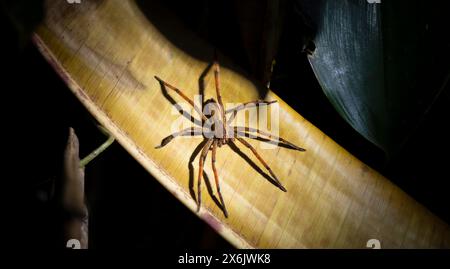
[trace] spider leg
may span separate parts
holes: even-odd
[[[214,73],[215,83],[216,93],[221,114],[222,118],[223,138],[223,140],[226,140],[227,136],[227,131],[225,127],[226,119],[225,111],[220,90],[220,69],[219,64],[217,60],[217,55],[215,55],[215,58],[213,66],[214,66]]]
[[[204,162],[207,156],[209,150],[214,140],[210,138],[203,148],[202,151],[201,155],[199,159],[199,169],[198,180],[197,193],[198,191],[197,198],[197,204],[198,206],[197,211],[201,210],[200,209],[201,203],[201,183],[203,176],[203,170]]]
[[[187,135],[193,136],[197,136],[202,135],[202,129],[198,127],[190,127],[177,132],[176,132],[168,136],[163,139],[160,145],[155,147],[157,149],[161,148],[168,144],[173,139],[178,136],[189,136]]]
[[[261,135],[268,137],[269,138],[265,138],[260,136],[256,136],[256,138],[259,138],[266,139],[273,142],[281,142],[296,150],[301,151],[307,151],[303,148],[299,147],[292,143],[286,140],[281,137],[275,136],[269,133],[262,131],[261,130],[249,127],[245,127],[235,126],[233,127],[236,133],[237,134],[241,136],[249,135],[249,132],[255,132]],[[249,137],[252,138],[254,137]]]
[[[212,159],[211,157],[212,163],[212,167],[215,179],[216,187],[217,192],[221,203],[222,205],[225,217],[228,217],[228,214],[224,201],[220,190],[219,179],[217,171],[215,164],[216,160],[216,153],[218,140],[214,140],[213,144],[212,153]]]
[[[233,113],[230,117],[227,122],[228,124],[232,122],[236,116],[238,111],[249,108],[261,105],[270,105],[277,102],[276,100],[272,101],[260,100],[254,100],[256,101],[251,101],[243,103],[233,108],[226,110],[225,114]]]
[[[202,112],[195,104],[191,99],[187,97],[184,93],[174,86],[166,82],[157,76],[155,76],[155,79],[159,81],[162,85],[169,88],[173,90],[178,94],[185,100],[192,105],[192,106],[196,111],[202,118],[202,119],[206,121],[207,119],[206,117]]]
[[[287,191],[278,179],[271,169],[258,153],[255,148],[248,143],[248,142],[243,139],[239,137],[237,137],[235,138],[245,146],[250,149],[257,158],[269,172],[270,174],[277,183],[279,188],[283,191],[285,192]]]

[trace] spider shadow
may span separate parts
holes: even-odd
[[[194,168],[193,163],[195,159],[206,144],[207,140],[205,139],[196,147],[190,157],[188,166],[189,170],[189,191],[191,196],[194,201],[198,201],[195,193],[194,186]],[[220,202],[214,194],[212,186],[208,176],[206,172],[204,171],[203,170],[203,175],[205,184],[208,192],[214,202],[224,213],[225,214],[224,206]]]
[[[204,80],[207,75],[212,67],[213,65],[213,64],[211,61],[201,74],[198,80],[199,94],[201,98],[202,110],[203,111],[204,102],[205,90],[205,84]]]
[[[166,87],[163,82],[158,80],[158,81],[160,85],[163,96],[174,106],[181,115],[193,123],[199,126],[202,126],[202,122],[201,121],[197,119],[185,110],[171,97],[166,88]]]
[[[177,110],[181,115],[193,123],[199,126],[202,126],[202,121],[197,119],[181,107],[176,101],[168,92],[163,82],[158,80],[163,95]],[[210,62],[207,67],[203,70],[198,80],[199,96],[200,94],[202,107],[201,110],[203,111],[204,102],[205,84],[204,80],[207,75],[212,67],[214,63]]]
[[[256,171],[260,174],[268,181],[276,187],[279,188],[279,184],[270,176],[266,173],[254,162],[244,153],[239,149],[234,142],[232,142],[227,144],[232,150],[242,158]]]
[[[288,144],[286,144],[280,141],[273,141],[269,139],[261,137],[257,137],[245,136],[245,138],[247,138],[251,139],[256,140],[270,144],[283,148],[294,150],[298,150],[297,149],[293,147]]]

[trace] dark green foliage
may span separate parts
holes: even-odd
[[[371,4],[363,0],[327,1],[300,1],[300,9],[312,23],[313,31],[313,41],[317,49],[309,59],[316,75],[326,95],[340,115],[354,128],[366,138],[381,148],[390,156],[398,151],[420,122],[422,118],[435,99],[448,75],[450,59],[449,44],[442,40],[442,35],[446,35],[444,6],[449,4],[441,3],[428,4],[416,1],[384,1],[380,4]]]

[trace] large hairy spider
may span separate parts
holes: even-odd
[[[210,149],[212,152],[212,168],[215,179],[217,193],[225,216],[229,217],[222,197],[220,189],[218,173],[215,165],[217,147],[228,144],[233,144],[236,148],[235,139],[251,150],[256,157],[268,171],[272,177],[275,183],[282,191],[287,192],[271,169],[258,153],[255,148],[248,143],[243,137],[254,138],[271,143],[280,143],[292,149],[300,151],[305,151],[305,149],[299,147],[280,137],[275,136],[257,129],[248,127],[230,125],[236,116],[238,112],[244,109],[261,105],[269,105],[278,101],[271,101],[259,100],[247,102],[225,111],[220,91],[220,70],[218,62],[214,60],[214,72],[217,101],[212,98],[203,104],[204,114],[198,106],[180,90],[156,76],[155,77],[160,83],[162,87],[166,87],[174,91],[189,103],[199,115],[202,119],[202,126],[196,127],[190,127],[174,133],[164,138],[161,144],[155,148],[160,148],[166,145],[173,139],[178,136],[203,136],[206,142],[202,149],[201,155],[199,159],[199,168],[197,186],[197,206],[199,211],[201,204],[201,185],[203,174],[203,165]],[[199,125],[198,121],[193,121]],[[228,119],[226,115],[230,115]]]

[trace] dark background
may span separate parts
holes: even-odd
[[[104,136],[97,130],[93,119],[42,57],[29,39],[30,32],[42,16],[39,6],[18,12],[3,1],[1,18],[3,35],[2,84],[2,177],[6,222],[12,226],[4,233],[12,239],[11,244],[19,246],[54,247],[63,248],[59,237],[61,217],[52,199],[52,187],[61,175],[62,156],[70,126],[74,128],[80,140],[82,157],[86,155],[104,141]],[[338,115],[321,90],[302,49],[304,38],[307,32],[292,9],[287,7],[279,45],[275,58],[277,63],[271,76],[271,88],[284,100],[303,116],[357,157],[386,176],[405,191],[448,223],[450,219],[450,199],[448,193],[448,168],[449,133],[447,129],[450,106],[450,98],[448,85],[396,158],[388,161],[383,152],[358,134]],[[226,248],[232,247],[181,204],[115,142],[108,150],[89,165],[86,170],[87,192],[90,210],[90,248],[146,248],[150,247],[201,248],[215,247]],[[189,4],[167,0],[163,6],[189,29],[214,46],[257,80],[262,80],[242,37],[242,28],[236,10],[237,1],[195,1]],[[29,28],[18,28],[12,18],[17,18],[17,14],[34,14],[18,17],[28,21]],[[164,26],[164,18],[159,17]]]

